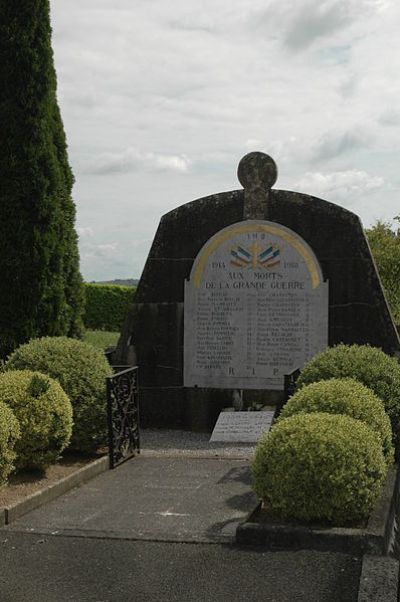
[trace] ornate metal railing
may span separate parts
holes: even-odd
[[[108,348],[107,348],[104,353],[105,356],[109,364],[112,366],[112,361],[114,353],[116,348],[113,346]]]
[[[397,467],[396,477],[393,497],[391,502],[390,515],[391,520],[386,522],[390,526],[389,530],[386,528],[385,538],[387,545],[388,554],[399,560],[400,558],[400,468]]]
[[[296,368],[292,373],[285,375],[284,380],[284,393],[285,401],[286,401],[294,394],[296,387],[296,382],[300,374],[300,370]]]
[[[139,416],[138,385],[138,367],[114,366],[115,372],[113,376],[107,378],[107,399],[108,419],[109,449],[110,469],[114,468],[140,451]]]

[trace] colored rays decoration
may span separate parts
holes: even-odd
[[[280,263],[280,249],[271,243],[264,249],[256,242],[255,242],[247,249],[239,245],[231,249],[231,265],[240,268],[267,268],[269,269],[278,266]]]

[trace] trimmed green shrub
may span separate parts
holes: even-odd
[[[10,407],[18,420],[21,431],[21,437],[16,445],[17,459],[16,464],[17,468],[33,468],[44,469],[57,460],[63,450],[69,443],[72,431],[72,406],[67,396],[57,381],[44,374],[27,370],[6,372],[0,375],[0,400]]]
[[[133,301],[136,288],[134,287],[117,285],[105,285],[90,283],[85,283],[85,289],[86,301],[84,319],[84,323],[86,328],[97,330],[120,331],[127,314],[129,306]]]
[[[4,403],[0,401],[0,485],[5,484],[9,475],[14,468],[14,464],[16,457],[16,453],[14,449],[16,444],[20,438],[20,426],[12,410]]]
[[[296,392],[285,405],[280,415],[279,421],[295,414],[302,414],[318,412],[333,414],[344,414],[364,422],[376,433],[382,446],[386,461],[390,464],[393,460],[392,432],[390,422],[381,399],[375,395],[373,391],[361,383],[353,379],[330,379],[309,384]]]
[[[327,348],[304,365],[296,386],[298,390],[303,386],[318,381],[333,378],[353,378],[373,390],[376,395],[382,400],[392,425],[393,437],[396,449],[400,442],[400,365],[397,359],[389,356],[379,349],[366,345],[348,345],[340,344],[334,347]]]
[[[46,337],[39,339],[35,339],[17,349],[8,359],[6,363],[6,370],[30,369],[39,371],[57,379],[72,402],[74,424],[71,442],[71,447],[87,452],[95,451],[99,445],[104,445],[107,441],[106,394],[106,377],[111,375],[112,371],[102,352],[84,342],[64,337]]]
[[[344,415],[335,415],[323,413],[295,415],[279,422],[258,442],[252,465],[255,491],[264,502],[283,517],[311,521],[325,520],[337,526],[367,518],[379,495],[387,471],[387,467],[380,444],[372,430],[363,422]]]

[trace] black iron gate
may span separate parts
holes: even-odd
[[[131,367],[113,366],[115,372],[113,376],[107,378],[107,398],[108,420],[109,450],[110,468],[114,468],[140,451],[139,416],[138,383],[138,367]]]
[[[300,369],[295,369],[292,373],[285,375],[284,380],[284,394],[285,402],[295,393],[297,380],[300,375]]]

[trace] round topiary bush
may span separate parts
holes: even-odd
[[[392,426],[394,443],[397,448],[400,442],[400,365],[397,359],[389,356],[379,349],[365,345],[348,345],[340,344],[334,347],[328,348],[305,364],[297,382],[297,389],[313,382],[334,378],[340,378],[349,377],[359,381],[371,389],[383,402]]]
[[[387,467],[380,444],[372,430],[363,422],[344,415],[335,415],[324,413],[295,415],[279,422],[258,442],[252,465],[254,488],[259,497],[283,517],[299,519],[305,521],[326,520],[333,524],[340,525],[366,518],[369,514],[380,492],[387,471]]]
[[[0,485],[5,484],[9,475],[12,471],[14,467],[14,462],[16,458],[16,453],[14,449],[16,444],[20,438],[20,429],[18,421],[10,408],[4,403],[0,401]]]
[[[11,354],[6,363],[6,370],[24,369],[37,370],[57,379],[69,397],[72,404],[74,425],[71,441],[71,447],[87,452],[95,451],[99,445],[103,445],[107,442],[106,377],[111,375],[112,371],[102,352],[96,349],[91,345],[78,340],[64,337],[45,337],[40,339],[35,339],[23,345]]]
[[[385,458],[388,464],[392,463],[393,459],[392,431],[390,421],[386,413],[381,399],[375,395],[373,391],[361,383],[353,379],[330,379],[309,384],[297,391],[289,400],[284,407],[280,415],[279,420],[287,418],[295,414],[302,414],[318,412],[333,414],[344,414],[364,422],[376,433],[382,446]]]
[[[46,375],[32,371],[24,370],[22,371],[11,371],[0,374],[0,401],[8,405],[14,413],[20,426],[21,436],[15,447],[17,453],[16,468],[33,468],[44,469],[57,460],[60,454],[68,444],[72,433],[72,407],[70,401],[58,382]]]

